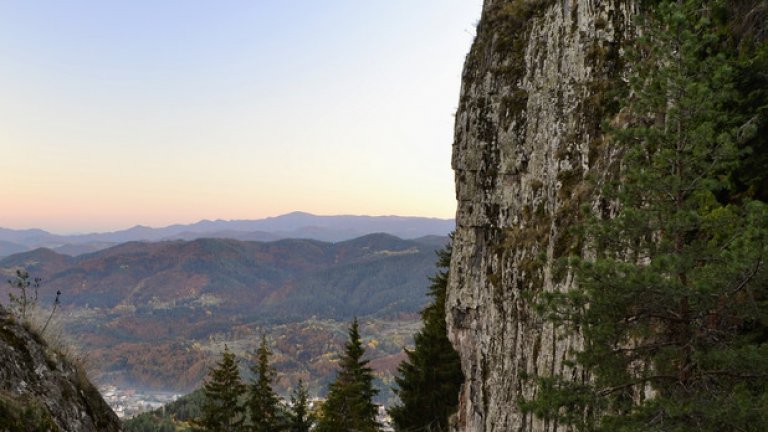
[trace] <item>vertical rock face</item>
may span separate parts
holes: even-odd
[[[559,373],[582,379],[563,363],[581,343],[577,336],[556,336],[552,328],[542,323],[530,304],[530,298],[543,291],[567,290],[572,282],[571,276],[554,265],[557,259],[582,248],[578,238],[567,231],[577,217],[580,206],[593,200],[584,176],[591,170],[601,170],[610,155],[601,138],[600,122],[616,106],[610,91],[621,78],[623,47],[632,31],[632,19],[637,13],[634,0],[486,0],[474,43],[464,68],[461,97],[456,119],[453,155],[458,205],[447,305],[449,336],[461,356],[465,380],[455,425],[461,431],[554,431],[562,428],[521,413],[517,405],[519,398],[533,395],[537,389],[524,378],[529,373]]]
[[[16,322],[7,311],[0,307],[0,431],[14,431],[109,432],[121,430],[120,421],[95,388],[81,371],[35,334]]]

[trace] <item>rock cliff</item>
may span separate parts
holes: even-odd
[[[528,300],[539,291],[568,290],[573,278],[553,265],[558,258],[581,248],[578,238],[568,233],[580,206],[595,200],[583,178],[590,170],[604,170],[611,153],[601,138],[601,120],[616,107],[610,93],[622,76],[624,45],[633,33],[633,18],[638,14],[636,2],[629,0],[486,0],[474,43],[465,63],[459,107],[456,115],[453,167],[455,171],[458,206],[447,306],[449,336],[461,357],[465,379],[455,424],[460,431],[556,431],[559,425],[546,423],[521,413],[516,403],[521,396],[531,396],[537,389],[524,379],[530,373],[558,373],[580,378],[578,371],[571,370],[563,363],[580,342],[579,337],[558,335],[541,321]]]
[[[81,432],[91,431],[108,432],[121,430],[120,421],[82,371],[36,334],[17,322],[7,311],[0,307],[0,432],[21,431],[42,431]]]

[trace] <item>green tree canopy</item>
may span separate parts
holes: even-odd
[[[281,415],[280,399],[273,389],[272,386],[275,374],[275,369],[269,364],[269,359],[272,354],[268,347],[265,335],[262,335],[260,345],[257,351],[257,363],[250,368],[254,374],[254,380],[250,386],[249,402],[248,405],[251,422],[251,430],[255,432],[274,432],[282,430],[284,425],[284,420]]]
[[[451,254],[451,245],[438,252],[437,265],[441,270],[432,278],[429,293],[433,300],[421,313],[423,328],[414,335],[415,346],[413,350],[406,350],[407,359],[398,366],[398,374],[395,378],[397,385],[395,391],[402,403],[391,408],[389,412],[398,431],[447,431],[449,416],[457,410],[460,387],[463,380],[460,359],[447,337],[445,314],[446,293]]]
[[[199,430],[214,432],[242,432],[245,418],[245,408],[240,401],[246,391],[246,387],[241,380],[235,355],[225,346],[221,360],[209,372],[207,380],[204,385],[204,400],[202,408],[202,416],[194,422]]]
[[[317,427],[317,432],[375,432],[381,429],[376,419],[377,407],[373,402],[373,397],[379,392],[373,386],[373,371],[368,365],[368,360],[363,359],[365,351],[360,339],[357,319],[355,317],[349,330],[349,339],[345,346],[345,351],[340,360],[340,369],[335,381],[330,384],[327,399],[323,405]]]
[[[314,424],[314,419],[310,411],[308,393],[307,389],[303,382],[300,379],[297,386],[294,390],[291,396],[290,429],[289,427],[290,432],[309,432]]]
[[[734,175],[743,163],[744,148],[738,145],[755,132],[749,123],[754,113],[741,110],[737,59],[726,48],[727,10],[725,1],[680,0],[659,2],[642,25],[644,33],[630,58],[633,70],[621,115],[626,122],[609,134],[620,157],[617,178],[601,190],[603,197],[582,228],[593,257],[575,257],[571,261],[579,286],[569,293],[544,296],[548,319],[567,331],[581,333],[585,348],[576,354],[576,370],[585,370],[587,379],[577,382],[555,377],[539,377],[540,391],[536,399],[521,402],[523,407],[542,417],[583,430],[625,431],[768,431],[768,280],[764,264],[768,253],[768,211],[765,204],[736,189]]]

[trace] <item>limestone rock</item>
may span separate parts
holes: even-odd
[[[569,232],[581,205],[593,203],[595,198],[584,180],[587,172],[604,169],[611,154],[601,136],[600,120],[613,108],[610,90],[622,76],[624,45],[633,31],[633,18],[639,13],[633,0],[486,0],[473,47],[465,62],[460,101],[456,117],[452,164],[455,171],[458,206],[447,302],[448,334],[461,357],[465,381],[455,422],[457,431],[554,431],[562,428],[522,414],[517,404],[520,397],[534,395],[537,389],[523,378],[530,373],[555,373],[585,379],[562,363],[579,347],[580,337],[558,335],[538,317],[530,304],[530,297],[541,291],[567,290],[572,282],[572,276],[555,268],[557,259],[583,247]]]
[[[95,388],[88,380],[83,371],[50,346],[38,335],[17,322],[7,311],[0,307],[0,432],[13,431],[109,432],[121,430],[120,421]]]

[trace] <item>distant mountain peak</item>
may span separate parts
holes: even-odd
[[[197,238],[225,238],[250,241],[268,241],[286,238],[301,238],[332,242],[339,242],[374,233],[384,233],[404,239],[410,239],[433,235],[444,236],[454,229],[455,224],[452,219],[445,219],[421,217],[394,216],[316,215],[303,211],[295,211],[286,214],[254,220],[204,220],[191,224],[177,224],[159,228],[137,225],[125,230],[110,232],[73,235],[56,235],[38,229],[21,231],[0,228],[0,246],[0,257],[16,252],[42,247],[65,251],[74,254],[97,251],[116,244],[132,241],[193,240]]]
[[[282,215],[276,216],[274,216],[280,218],[278,217],[295,216],[305,216],[316,217],[318,216],[311,213],[310,213],[302,211],[294,211]]]
[[[155,229],[148,226],[138,224],[128,229],[128,231],[135,230],[142,230]]]

